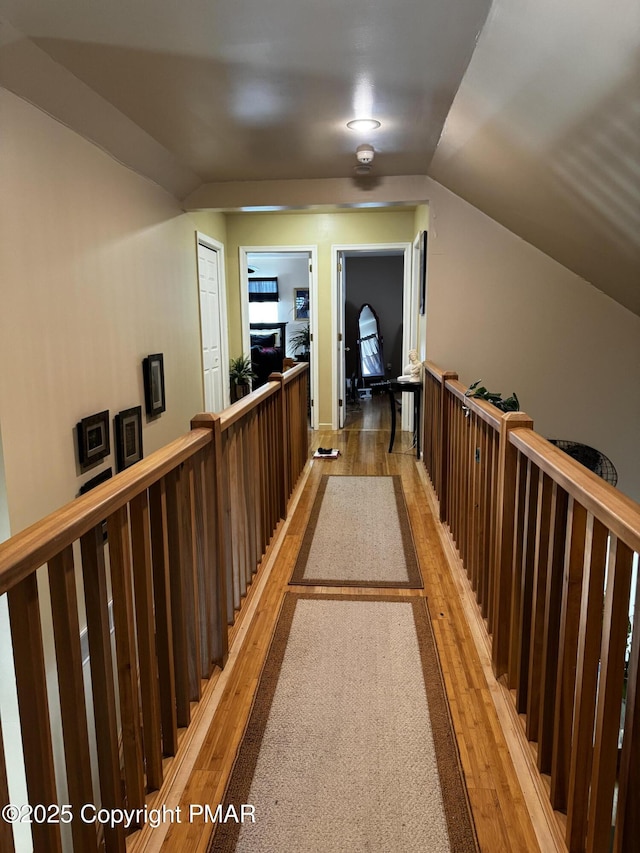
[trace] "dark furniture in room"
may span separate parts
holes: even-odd
[[[251,362],[254,375],[253,390],[267,383],[270,374],[274,372],[282,372],[283,366],[283,360],[286,354],[286,322],[275,322],[273,323],[250,323]]]
[[[420,458],[420,417],[422,393],[423,388],[422,383],[414,382],[408,382],[390,381],[387,385],[387,389],[389,397],[391,410],[391,431],[389,448],[388,452],[392,453],[395,438],[396,426],[396,401],[395,394],[399,392],[413,394],[414,412],[414,442],[416,449],[416,456]]]

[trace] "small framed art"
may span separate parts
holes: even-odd
[[[163,357],[162,353],[148,355],[143,361],[143,369],[145,393],[145,400],[146,414],[153,417],[158,415],[165,411],[166,407]]]
[[[309,320],[309,288],[294,288],[294,320],[298,321],[305,320]]]
[[[107,456],[110,452],[109,411],[106,410],[82,419],[76,426],[77,432],[79,460],[81,467],[85,468],[90,466]]]
[[[142,409],[140,405],[120,412],[115,416],[115,435],[117,468],[118,472],[141,460],[143,456],[142,441]]]

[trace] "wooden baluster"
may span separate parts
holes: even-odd
[[[298,418],[295,411],[291,413],[291,419],[286,418],[287,413],[279,403],[278,397],[273,397],[273,403],[275,448],[277,455],[278,477],[277,508],[278,518],[286,518],[286,509],[288,497],[286,486],[287,479],[291,479],[292,483],[296,482],[298,477],[299,457],[296,453],[289,460],[284,454],[284,445],[277,441],[279,435],[291,432],[298,427]],[[299,385],[291,384],[291,391],[295,404]],[[293,462],[293,468],[289,476],[285,473],[287,469]]]
[[[520,634],[518,640],[518,657],[516,706],[520,713],[525,713],[527,709],[528,697],[530,655],[532,640],[532,626],[534,583],[534,570],[536,523],[536,512],[538,504],[538,495],[539,477],[537,468],[530,461],[527,466],[527,479],[525,503],[524,532],[522,559],[522,576],[520,606]]]
[[[196,702],[201,698],[202,681],[200,635],[198,627],[198,619],[200,610],[198,586],[196,572],[197,567],[195,535],[195,497],[193,457],[184,463],[182,483],[181,524],[184,532],[183,537],[186,549],[182,556],[182,561],[185,610],[185,620],[188,648],[190,700]]]
[[[625,544],[612,535],[610,539],[610,547],[604,608],[596,716],[592,779],[589,801],[587,844],[587,853],[597,853],[610,848],[613,803],[616,780],[618,745],[622,698],[633,553]]]
[[[637,793],[640,789],[640,697],[638,690],[640,675],[640,579],[637,579],[632,632],[632,646],[629,660],[623,742],[619,776],[619,786],[616,823],[614,841],[614,853],[635,853],[640,847],[640,811],[637,806]]]
[[[271,535],[274,528],[274,523],[276,508],[277,496],[276,473],[276,459],[274,451],[274,439],[278,440],[274,430],[272,406],[266,400],[264,413],[267,431],[266,432],[267,449],[269,465],[268,476],[269,495],[268,508],[269,508],[267,538],[265,545],[270,541]]]
[[[450,521],[453,538],[459,553],[460,553],[460,508],[462,497],[462,486],[460,472],[461,442],[461,438],[459,410],[456,398],[452,396],[450,401],[451,409],[452,443],[452,472],[453,476],[452,483],[452,516]]]
[[[261,515],[260,534],[260,545],[261,555],[265,550],[265,544],[267,540],[268,516],[268,494],[267,490],[268,474],[268,457],[265,438],[265,423],[261,412],[258,418],[259,464],[258,470],[260,493]]]
[[[228,657],[227,600],[227,581],[226,566],[228,562],[228,540],[225,534],[226,519],[225,502],[225,472],[222,457],[223,442],[219,417],[214,415],[213,440],[213,453],[206,480],[211,493],[215,498],[215,502],[209,502],[213,513],[209,523],[215,531],[216,555],[216,573],[215,596],[216,630],[215,661],[221,668],[226,664]]]
[[[496,544],[497,534],[496,527],[497,505],[497,434],[493,427],[488,427],[488,450],[487,467],[488,471],[487,488],[487,494],[489,521],[489,532],[487,543],[486,563],[488,568],[488,582],[486,615],[489,634],[493,635],[495,630],[494,601],[495,591],[496,569],[494,558],[496,551]]]
[[[551,518],[552,480],[539,471],[538,476],[537,503],[535,519],[535,542],[533,566],[533,579],[531,625],[531,640],[529,653],[527,698],[526,711],[527,715],[526,724],[527,737],[531,741],[539,741],[540,715],[540,700],[542,692],[543,648],[545,641],[544,631],[547,624],[546,606],[547,576],[549,569],[549,553]]]
[[[184,496],[188,489],[187,476],[182,465],[171,471],[166,480],[170,588],[174,668],[176,693],[176,717],[178,727],[187,727],[190,721],[190,701],[189,652],[186,609],[188,605],[187,595],[184,587],[183,576],[192,569],[188,563],[191,544],[191,536],[184,524]]]
[[[594,720],[602,630],[604,583],[608,530],[590,514],[588,515],[577,658],[575,702],[567,817],[567,845],[570,853],[576,853],[585,849],[588,804],[593,755]]]
[[[215,576],[215,567],[210,550],[209,537],[210,533],[207,523],[208,508],[204,480],[205,457],[203,451],[195,457],[193,462],[194,484],[194,528],[195,550],[195,575],[199,609],[196,614],[196,631],[199,637],[200,667],[202,677],[208,678],[212,671],[212,640],[210,636],[210,627],[213,622],[211,585]]]
[[[566,546],[564,560],[560,629],[558,643],[559,654],[556,690],[551,780],[551,801],[554,809],[565,812],[567,808],[571,757],[571,750],[578,639],[580,620],[581,597],[585,549],[587,516],[586,509],[569,497],[568,506]]]
[[[36,574],[33,572],[7,592],[12,640],[26,779],[29,801],[32,805],[57,803],[57,797],[50,726],[44,655]],[[55,824],[32,822],[31,827],[34,849],[38,853],[57,853],[62,850],[59,826]]]
[[[446,385],[447,381],[454,381],[458,379],[457,374],[450,372],[443,374],[440,387],[440,402],[439,406],[441,415],[440,428],[440,441],[441,445],[438,476],[438,495],[440,506],[440,521],[451,523],[450,503],[451,463],[451,412],[449,404],[450,397]]]
[[[469,479],[468,475],[469,461],[469,420],[463,416],[460,404],[458,400],[456,404],[459,429],[459,485],[460,503],[459,507],[458,548],[468,577],[468,559],[466,533],[468,520],[469,494]]]
[[[8,785],[3,737],[1,727],[0,729],[0,810],[10,803]],[[0,850],[10,853],[15,853],[15,849],[13,832],[11,824],[0,818]]]
[[[479,590],[479,600],[482,616],[486,619],[488,611],[489,563],[487,558],[490,533],[489,496],[488,490],[489,470],[489,425],[480,419],[478,440],[479,458],[476,464],[479,468],[480,481],[479,500],[479,533],[478,556],[480,569]]]
[[[73,551],[70,545],[48,562],[49,584],[57,668],[69,803],[72,807],[75,818],[71,825],[74,848],[83,851],[97,850],[96,826],[79,819],[80,811],[84,804],[95,802],[93,791],[81,649]]]
[[[140,690],[144,738],[143,743],[146,773],[146,786],[148,791],[158,790],[163,782],[160,696],[158,674],[158,658],[156,646],[150,529],[149,493],[145,490],[130,501],[132,559],[135,600],[135,610],[140,672]]]
[[[145,801],[145,783],[142,757],[141,726],[139,699],[139,681],[134,629],[134,615],[130,555],[130,538],[126,505],[113,513],[107,520],[111,580],[112,584],[118,678],[127,804],[129,808],[143,808]]]
[[[232,530],[230,470],[230,435],[228,430],[224,434],[220,429],[220,465],[219,469],[221,480],[218,490],[218,494],[221,500],[221,508],[222,522],[221,535],[224,548],[224,562],[222,568],[224,575],[224,583],[226,591],[226,624],[232,626],[234,619],[233,553],[233,535]]]
[[[90,658],[91,679],[100,785],[100,797],[102,808],[111,809],[124,808],[120,771],[118,737],[112,655],[102,525],[98,525],[80,538]],[[120,823],[112,827],[107,824],[104,828],[105,847],[108,853],[124,853],[126,848],[123,827]]]
[[[248,472],[250,490],[252,519],[251,530],[251,549],[253,566],[259,565],[262,555],[262,551],[260,543],[260,490],[259,477],[255,475],[259,469],[258,426],[259,417],[255,413],[250,422],[249,439],[250,460]]]
[[[150,486],[149,493],[154,602],[159,683],[162,742],[163,754],[167,756],[175,755],[178,747],[176,709],[176,691],[173,648],[173,636],[169,561],[166,482],[164,478]]]
[[[288,389],[292,386],[290,384],[285,386],[283,376],[279,378],[280,385],[278,393],[278,397],[282,421],[285,426],[282,431],[282,446],[285,480],[284,485],[287,498],[291,495],[297,479],[297,470],[299,463],[298,454],[299,434],[294,429],[294,416],[300,413],[298,409],[293,409],[294,402]]]
[[[508,671],[509,653],[509,628],[511,620],[512,578],[512,560],[513,556],[517,462],[517,451],[509,440],[509,432],[515,428],[532,428],[534,422],[522,413],[508,413],[502,417],[498,444],[496,536],[494,607],[494,630],[492,646],[492,661],[494,673],[498,678]]]
[[[269,452],[271,464],[270,476],[271,492],[270,506],[271,510],[268,537],[269,542],[275,527],[279,508],[278,480],[279,470],[277,454],[274,449],[279,445],[279,437],[275,426],[274,407],[272,401],[267,401],[268,434]]]
[[[512,569],[513,577],[512,598],[510,610],[509,662],[508,681],[509,686],[517,689],[518,685],[519,659],[521,647],[520,640],[522,628],[522,585],[525,574],[523,561],[524,545],[526,538],[525,528],[526,524],[526,507],[528,460],[520,454],[517,461],[514,531],[514,538],[512,560]]]
[[[474,411],[467,420],[467,449],[466,453],[467,459],[466,465],[467,471],[467,517],[466,532],[467,572],[477,599],[479,590],[479,575],[477,561],[476,548],[479,533],[478,526],[477,506],[478,494],[478,466],[475,460],[475,454],[477,443],[478,417]]]
[[[231,526],[232,560],[233,604],[234,613],[239,610],[241,598],[240,575],[240,559],[239,550],[240,546],[239,535],[239,514],[240,510],[239,501],[238,474],[238,456],[237,447],[238,441],[236,424],[228,432],[228,458],[230,491],[229,495],[231,514]]]
[[[208,624],[208,650],[209,664],[205,671],[210,672],[212,665],[225,666],[228,656],[228,647],[226,581],[226,569],[228,538],[225,534],[225,481],[222,457],[223,440],[219,415],[208,413],[195,417],[191,423],[192,429],[203,428],[211,430],[212,441],[203,452],[201,476],[203,517],[202,524],[206,536],[208,557],[207,570],[209,577],[206,587],[207,602],[206,609]]]
[[[241,420],[236,426],[237,443],[236,448],[236,477],[237,495],[236,499],[237,517],[238,561],[239,590],[240,602],[246,595],[248,576],[250,577],[247,556],[247,513],[245,485],[244,442],[243,438],[244,424]]]
[[[558,663],[560,654],[559,643],[561,616],[562,589],[567,527],[568,499],[566,492],[554,481],[551,492],[550,524],[547,577],[545,596],[545,619],[543,631],[544,638],[542,653],[541,690],[539,709],[540,721],[538,736],[538,767],[542,773],[550,773],[552,767],[554,724],[554,713],[556,698]]]

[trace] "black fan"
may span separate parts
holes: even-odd
[[[550,442],[613,486],[617,486],[618,475],[615,467],[608,457],[599,451],[585,444],[563,440],[549,439]]]

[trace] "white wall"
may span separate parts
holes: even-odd
[[[618,469],[620,490],[640,501],[640,454],[638,450],[638,425],[640,421],[640,318],[439,185],[430,180],[429,199],[430,220],[428,274],[427,357],[445,369],[457,370],[465,385],[480,378],[487,387],[507,395],[516,390],[524,410],[533,417],[535,429],[546,437],[580,441],[605,453]]]

